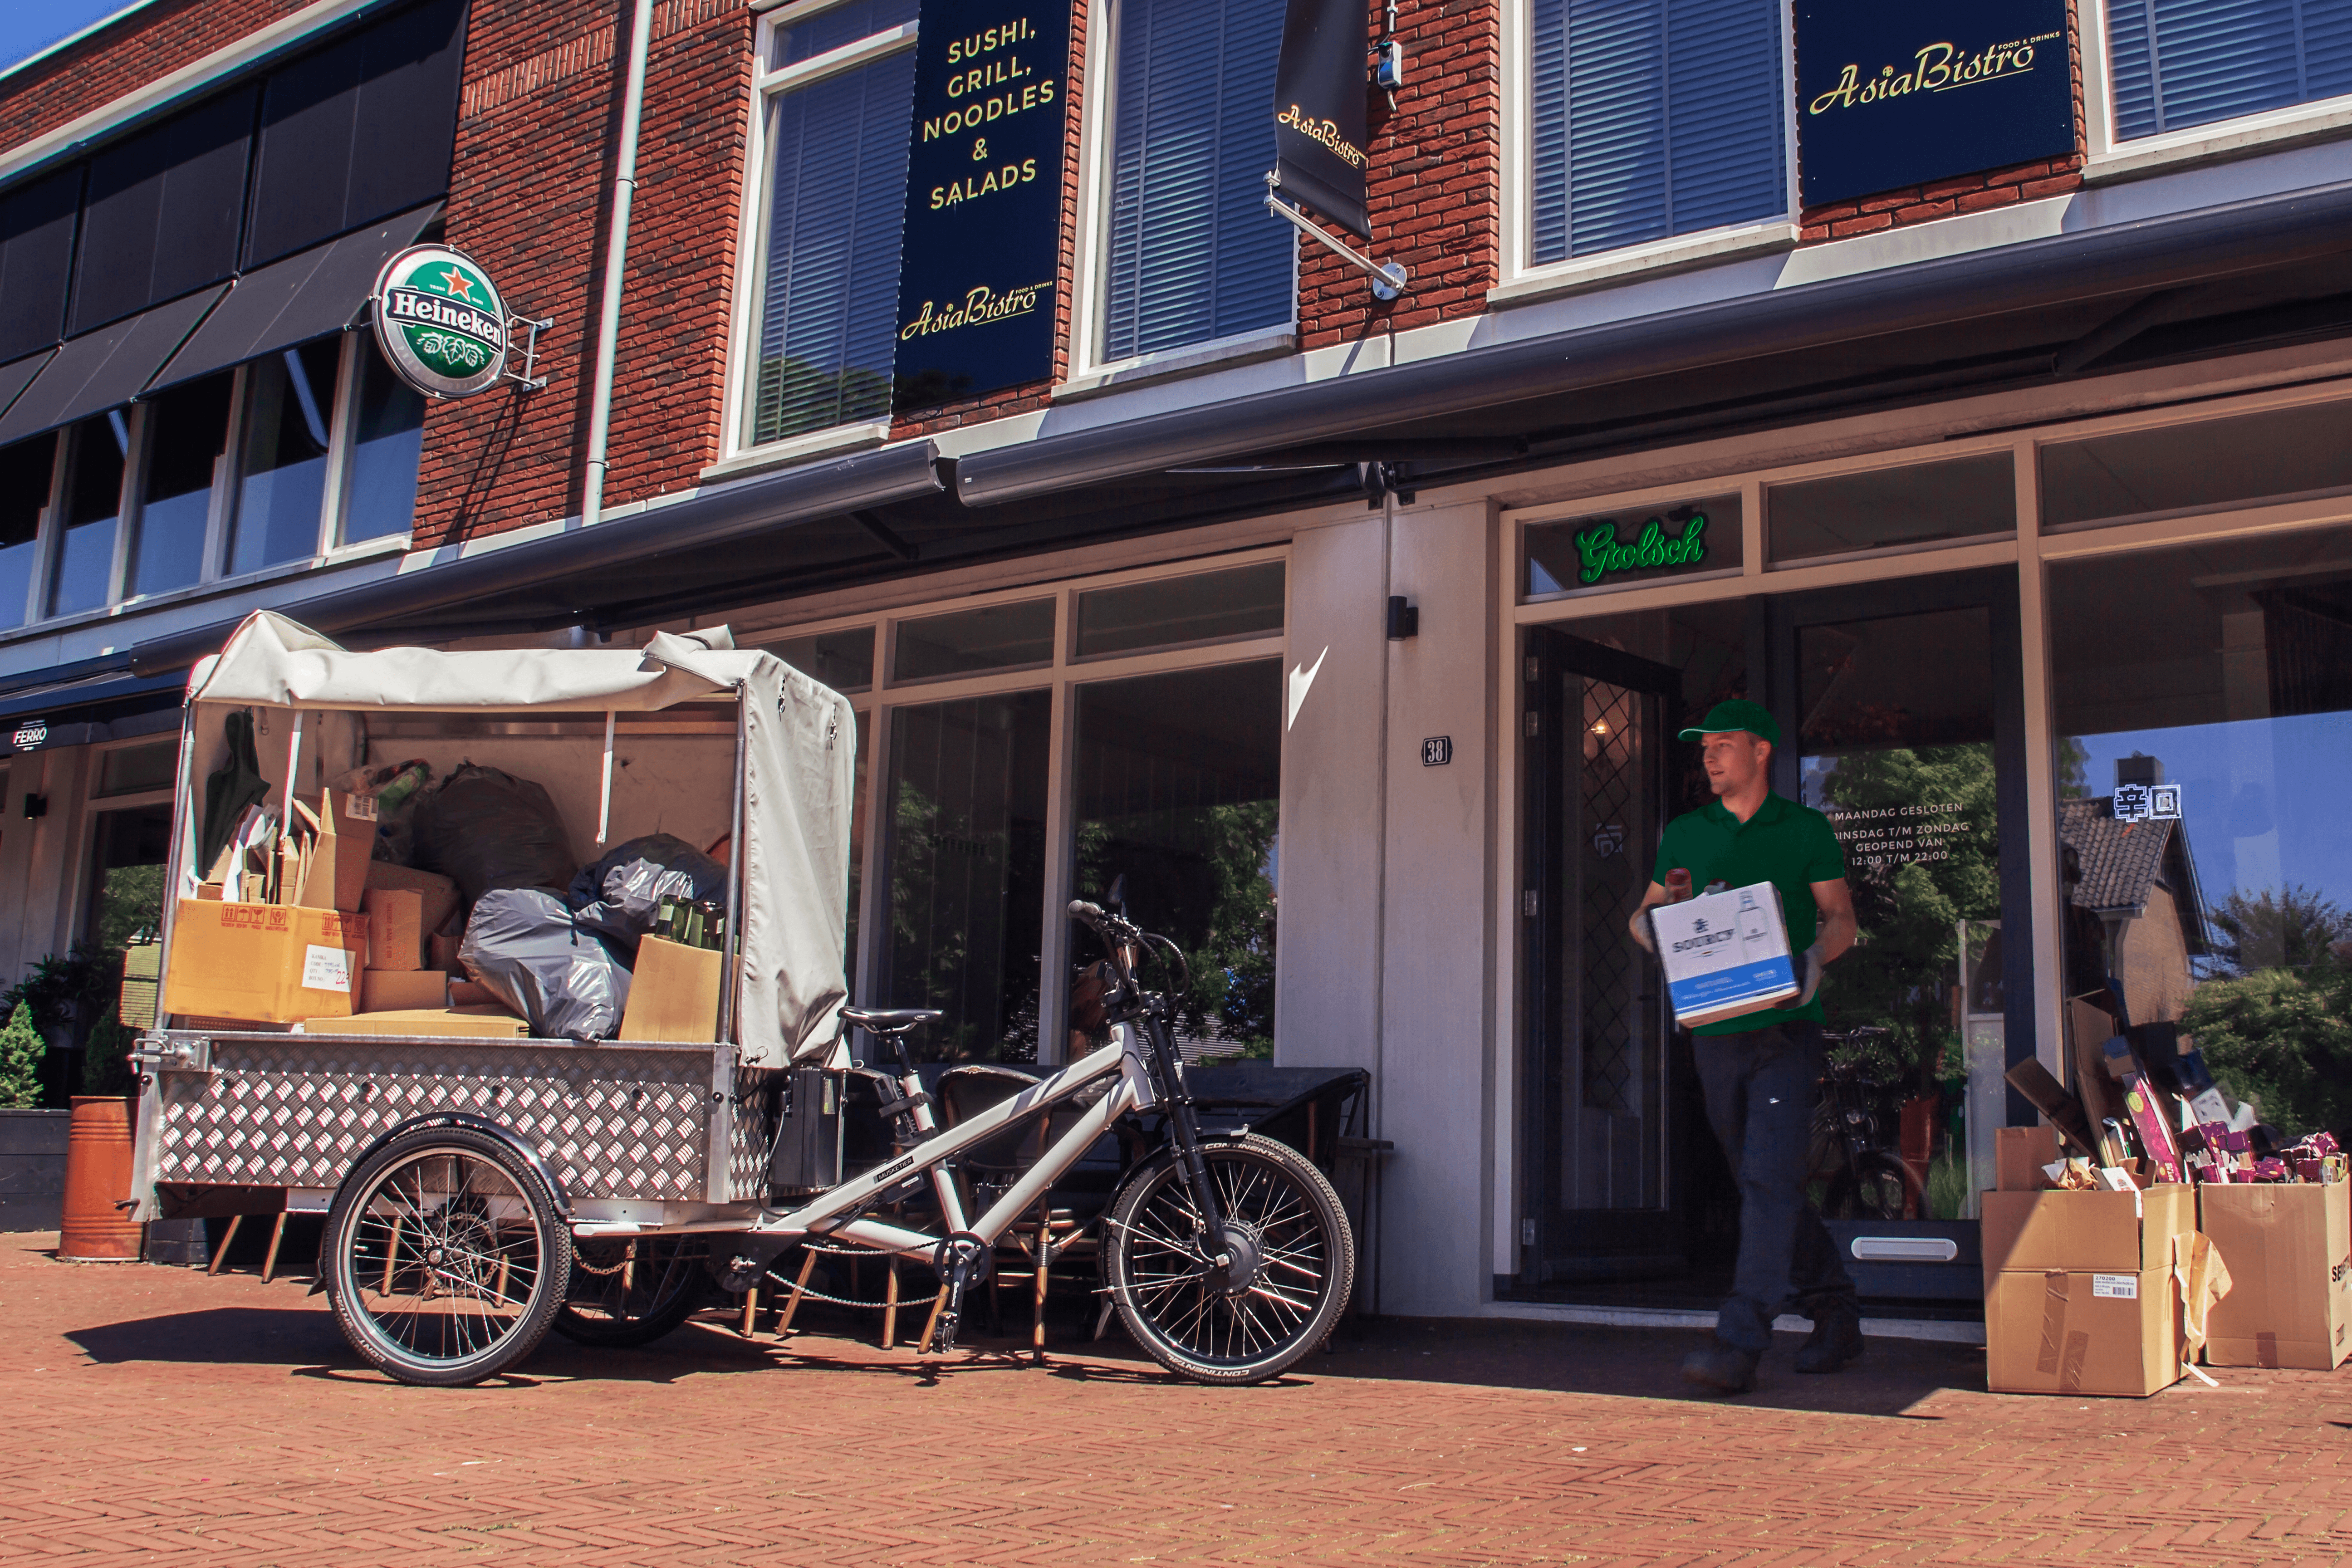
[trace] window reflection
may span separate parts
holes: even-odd
[[[2352,837],[2343,832],[2342,780],[2352,772],[2352,530],[2333,529],[2058,563],[2051,569],[2051,621],[2068,995],[2136,1023],[2172,1023],[2200,1050],[2225,1092],[2289,1135],[2352,1125]],[[2077,1035],[2106,1026],[2084,1010]]]
[[[234,374],[223,373],[164,392],[150,405],[146,416],[148,450],[128,592],[135,596],[193,584],[201,578],[214,484],[226,445]]]
[[[129,438],[128,424],[121,410],[78,424],[71,432],[69,468],[64,500],[64,515],[50,608],[53,615],[68,615],[101,607],[110,603],[114,553]]]
[[[346,543],[407,532],[412,529],[419,479],[425,399],[391,372],[371,340],[360,345],[360,383],[350,459],[351,472],[341,539]]]
[[[1042,930],[1050,693],[1039,690],[901,708],[893,712],[887,829],[887,931],[880,947],[882,1006],[940,1008],[947,1016],[915,1037],[917,1048],[938,1059],[1034,1061],[1037,1048],[1039,942]]]
[[[49,502],[57,439],[52,435],[0,448],[0,629],[22,624],[30,610],[32,580],[37,562],[38,528]]]
[[[259,361],[249,367],[244,468],[229,572],[239,574],[317,554],[324,500],[328,447],[339,375],[340,343],[331,338]]]
[[[1077,897],[1100,902],[1121,878],[1128,913],[1146,929],[1168,936],[1183,950],[1191,972],[1177,1026],[1185,1055],[1221,1054],[1271,1058],[1273,1046],[1276,839],[1281,731],[1280,664],[1265,661],[1076,687],[1074,889]],[[1085,928],[1073,927],[1071,956],[1080,965],[1100,958],[1097,942]]]

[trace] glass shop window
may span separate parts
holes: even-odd
[[[1076,595],[1075,656],[1081,658],[1200,646],[1280,633],[1284,626],[1285,567],[1279,561],[1232,569],[1092,590]]]
[[[2064,979],[2078,1067],[2105,1024],[2073,1002],[2120,1011],[2131,1024],[2171,1024],[2183,1048],[2196,1047],[2233,1106],[2244,1101],[2287,1137],[2352,1125],[2352,835],[2344,830],[2344,780],[2352,774],[2352,530],[2336,528],[2057,563],[2051,567],[2049,612],[2063,907]]]
[[[113,563],[130,434],[124,411],[117,410],[74,426],[68,437],[69,465],[64,496],[64,516],[49,610],[59,616],[102,607],[111,600]]]
[[[243,472],[228,571],[234,575],[317,554],[325,499],[330,438],[339,380],[340,342],[330,338],[257,362],[248,368]]]
[[[173,740],[110,750],[101,754],[96,795],[105,797],[172,789],[179,753],[178,742]]]
[[[148,450],[127,597],[191,585],[202,578],[215,485],[225,451],[235,378],[232,373],[223,373],[163,392],[148,408],[146,416]]]
[[[1052,662],[1056,605],[1049,598],[1014,604],[988,606],[904,622],[898,626],[892,675],[895,681],[910,682],[1048,665]]]
[[[2148,429],[2118,432],[2045,446],[2041,449],[2042,526],[2052,529],[2244,502],[2308,498],[2352,489],[2352,400]]]
[[[1101,903],[1118,888],[1130,918],[1176,942],[1188,962],[1176,1032],[1184,1054],[1271,1058],[1273,1048],[1276,864],[1282,711],[1280,661],[1268,660],[1076,687],[1076,730],[1073,858],[1075,896]],[[1082,969],[1103,956],[1090,930],[1071,927],[1071,962]],[[1171,973],[1150,983],[1174,987],[1181,977]],[[1072,1040],[1073,1058],[1090,1042]]]
[[[877,988],[884,1006],[939,1008],[947,1016],[915,1037],[916,1047],[940,1060],[1026,1061],[1036,1059],[1051,700],[1048,691],[1034,690],[897,709],[893,713],[887,809],[887,932],[879,936]]]
[[[1767,552],[1773,563],[2014,532],[2015,498],[2012,457],[2004,452],[1934,463],[1839,475],[1769,486],[1765,498]]]
[[[425,398],[391,372],[371,339],[359,345],[359,386],[351,442],[349,490],[341,535],[344,544],[410,531],[413,523],[420,470]]]
[[[58,443],[55,436],[47,436],[0,448],[0,630],[22,624],[32,611],[31,590],[37,560],[39,529],[49,504],[52,475]]]
[[[848,694],[868,691],[873,685],[874,634],[872,626],[863,626],[791,638],[772,646],[771,651],[784,662],[838,692]]]
[[[1618,513],[1532,525],[1526,530],[1524,593],[1532,597],[1559,595],[1661,579],[1737,573],[1744,562],[1742,499],[1735,493],[1667,506],[1631,509]]]

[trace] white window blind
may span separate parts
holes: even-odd
[[[1780,7],[1771,0],[1534,0],[1531,17],[1532,261],[1541,264],[1780,214],[1788,205]]]
[[[768,102],[769,212],[749,440],[755,444],[888,413],[915,65],[912,49],[902,50],[773,95]]]
[[[2110,0],[2107,25],[2116,141],[2130,140],[2352,91],[2352,0]]]
[[[1264,209],[1264,176],[1274,163],[1273,96],[1285,7],[1281,0],[1128,0],[1119,12],[1102,354],[1112,361],[1286,324],[1293,316],[1293,247],[1290,227]]]

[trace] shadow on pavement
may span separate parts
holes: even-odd
[[[1333,1336],[1337,1353],[1314,1358],[1299,1368],[1300,1373],[1354,1378],[1380,1378],[1631,1397],[1684,1399],[1775,1409],[1936,1419],[1912,1408],[1940,1389],[1983,1391],[1985,1373],[1983,1348],[1947,1342],[1872,1337],[1864,1358],[1835,1375],[1799,1375],[1790,1364],[1803,1336],[1781,1333],[1761,1364],[1757,1391],[1728,1400],[1703,1394],[1678,1376],[1682,1358],[1707,1342],[1706,1331],[1616,1327],[1498,1320],[1356,1319]]]

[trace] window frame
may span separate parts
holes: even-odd
[[[866,628],[874,634],[874,681],[866,691],[845,695],[857,717],[861,743],[871,745],[859,880],[859,951],[846,956],[853,998],[874,997],[883,966],[876,935],[888,926],[884,876],[888,862],[886,794],[888,787],[892,720],[896,710],[1044,689],[1051,692],[1041,976],[1065,973],[1073,958],[1066,909],[1074,872],[1073,812],[1076,743],[1075,691],[1077,687],[1135,677],[1287,658],[1296,576],[1286,542],[1014,585],[969,595],[778,625],[741,636],[746,646],[770,647],[786,639]],[[1284,628],[1273,634],[1080,659],[1074,655],[1076,596],[1095,589],[1167,580],[1272,561],[1285,566]],[[1055,602],[1052,662],[940,679],[899,681],[887,668],[898,625],[947,612],[1039,600]],[[1062,1065],[1066,1052],[1066,995],[1057,985],[1040,986],[1038,1066]]]
[[[338,387],[326,416],[329,438],[319,518],[312,552],[240,574],[227,571],[244,467],[243,449],[250,421],[253,361],[232,367],[224,453],[216,461],[207,510],[201,572],[196,581],[138,596],[129,593],[129,579],[152,446],[152,401],[142,399],[118,410],[130,429],[104,604],[61,615],[50,611],[60,558],[64,491],[74,456],[71,448],[79,422],[29,439],[53,443],[49,492],[41,509],[30,591],[25,618],[13,626],[0,626],[0,640],[117,614],[127,606],[169,602],[174,597],[325,565],[348,557],[408,548],[413,527],[353,542],[343,538],[350,518],[352,444],[356,437],[360,378],[368,347],[360,330],[345,330],[337,336]]]
[[[888,439],[892,416],[847,422],[762,443],[752,441],[747,395],[757,321],[766,293],[764,250],[772,206],[765,129],[766,110],[772,98],[915,47],[920,21],[908,22],[783,68],[768,67],[775,30],[849,4],[852,0],[768,0],[753,6],[757,14],[746,103],[744,179],[737,240],[738,265],[730,311],[719,460],[702,471],[704,479],[719,478],[734,470],[853,447],[878,445]]]
[[[1730,259],[1790,250],[1799,243],[1801,204],[1799,189],[1792,0],[1776,5],[1780,26],[1784,205],[1778,216],[1678,235],[1591,255],[1538,264],[1533,258],[1533,0],[1503,0],[1503,46],[1507,61],[1501,78],[1504,192],[1500,216],[1500,279],[1486,294],[1488,304],[1500,306],[1567,294]]]
[[[2352,93],[2315,100],[2126,141],[2116,140],[2109,43],[2108,0],[2089,0],[2078,9],[2084,119],[2084,183],[2093,184],[2160,172],[2173,167],[2263,153],[2352,130]]]

